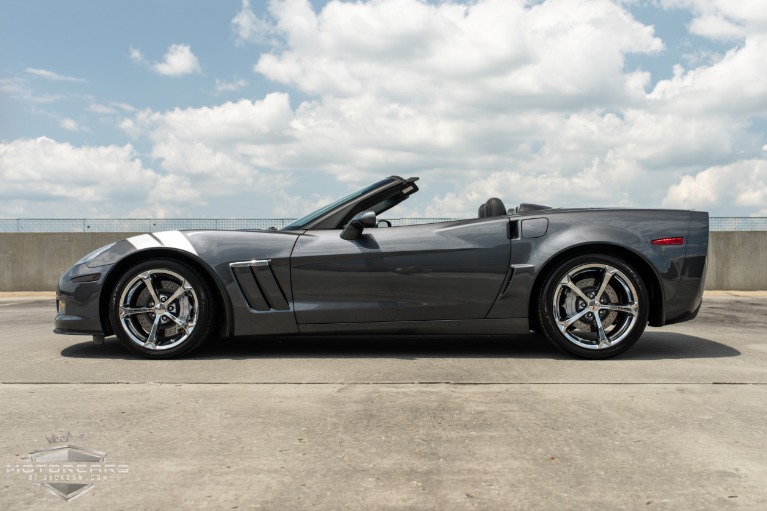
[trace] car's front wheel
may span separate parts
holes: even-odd
[[[178,261],[157,259],[141,263],[131,268],[121,276],[112,294],[110,304],[110,321],[114,332],[123,345],[131,351],[148,358],[169,358],[187,354],[201,345],[204,340],[212,334],[215,324],[215,305],[211,288],[206,279],[190,266]]]
[[[608,358],[625,352],[640,338],[646,326],[649,312],[648,293],[645,285],[638,273],[625,261],[612,256],[592,254],[581,256],[562,262],[548,274],[538,298],[538,320],[547,338],[559,348],[581,357],[596,359]]]

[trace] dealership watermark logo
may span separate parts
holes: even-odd
[[[30,482],[39,484],[49,492],[66,501],[70,501],[87,493],[96,485],[107,481],[117,475],[129,473],[129,465],[107,462],[107,453],[83,447],[86,443],[85,435],[72,435],[69,431],[62,433],[53,433],[46,436],[48,447],[43,449],[30,452],[28,456],[28,462],[6,465],[6,474],[22,475]]]

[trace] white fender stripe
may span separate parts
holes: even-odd
[[[197,252],[187,238],[179,231],[167,231],[154,233],[153,236],[159,240],[164,246],[178,249],[197,255]]]
[[[196,251],[187,238],[180,231],[167,231],[150,234],[143,234],[126,239],[138,250],[150,248],[165,247],[175,248],[181,250],[197,255]]]
[[[160,242],[149,234],[144,234],[136,236],[126,239],[138,250],[149,248],[154,248],[162,246]]]

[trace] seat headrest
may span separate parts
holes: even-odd
[[[501,199],[493,197],[489,199],[484,205],[485,216],[488,217],[503,216],[507,214],[505,206]]]

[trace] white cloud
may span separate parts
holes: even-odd
[[[98,103],[90,103],[86,109],[87,112],[103,115],[113,115],[122,112],[131,112],[135,111],[135,108],[128,104],[119,102],[108,102],[108,104]]]
[[[41,94],[35,93],[26,80],[22,78],[15,77],[13,78],[0,78],[0,91],[9,96],[15,99],[19,99],[28,103],[37,104],[51,103],[60,100],[63,96],[56,94]]]
[[[292,117],[292,113],[287,95],[282,93],[270,93],[261,101],[240,100],[236,102],[228,102],[212,107],[177,109],[165,112],[155,112],[151,110],[144,110],[135,115],[133,122],[155,142],[170,139],[193,142],[198,141],[229,143],[241,143],[251,141],[268,141],[281,138],[280,132],[288,127]]]
[[[256,16],[250,6],[249,0],[242,0],[242,5],[240,10],[231,21],[233,30],[236,36],[236,42],[239,46],[247,42],[264,42],[268,36],[273,33],[273,27],[266,21]]]
[[[698,116],[712,113],[745,116],[767,114],[767,75],[763,71],[767,66],[767,34],[750,36],[743,45],[732,49],[721,59],[714,63],[687,70],[679,66],[675,66],[673,78],[660,81],[649,96],[653,100],[665,102],[664,108],[678,112],[683,112]]]
[[[745,214],[767,214],[767,159],[752,159],[721,166],[710,167],[694,175],[686,175],[670,188],[663,202],[665,206],[686,208],[739,211]]]
[[[76,146],[66,143],[61,143],[45,137],[33,139],[20,139],[7,143],[0,143],[0,179],[4,185],[0,189],[0,216],[9,216],[21,206],[31,216],[42,216],[81,217],[91,215],[101,216],[105,210],[116,216],[124,215],[138,203],[144,202],[161,177],[152,170],[144,167],[131,145],[119,146]],[[173,204],[173,196],[167,198],[166,203]],[[55,210],[51,210],[51,204],[55,204]]]
[[[276,31],[288,45],[283,51],[262,54],[254,69],[273,80],[294,86],[309,94],[348,96],[369,93],[398,100],[440,100],[444,103],[494,109],[517,107],[521,102],[539,107],[622,101],[642,93],[643,80],[623,74],[623,55],[630,52],[652,53],[662,50],[662,42],[653,35],[652,28],[640,24],[618,6],[606,0],[596,0],[588,3],[554,0],[532,6],[520,1],[486,0],[467,5],[449,3],[430,5],[414,0],[386,0],[368,3],[330,3],[317,15],[307,0],[288,0],[270,3]],[[436,99],[432,94],[436,89],[440,94]]]
[[[690,33],[717,40],[724,40],[742,38],[755,34],[763,33],[767,27],[767,7],[762,0],[660,0],[656,2],[663,7],[670,9],[681,9],[690,10],[694,15],[689,27]]]
[[[509,202],[551,202],[556,205],[634,205],[631,192],[652,183],[665,185],[643,205],[659,205],[666,187],[674,183],[675,176],[660,171],[670,165],[686,168],[731,150],[729,142],[717,139],[718,132],[691,131],[685,139],[675,133],[681,118],[663,118],[632,110],[622,118],[593,111],[563,116],[555,113],[523,112],[482,117],[480,124],[462,119],[436,119],[429,114],[367,97],[304,102],[293,111],[285,94],[270,94],[261,101],[228,102],[215,107],[181,109],[165,112],[144,111],[123,122],[123,130],[135,137],[147,136],[153,145],[152,154],[167,172],[187,176],[209,195],[237,194],[248,188],[256,193],[266,187],[272,195],[292,184],[290,177],[314,168],[356,186],[391,173],[415,174],[430,168],[432,190],[447,183],[458,190],[444,195],[426,191],[436,200],[427,213],[433,216],[459,216],[471,213],[482,196],[499,195]],[[285,202],[276,202],[271,211],[285,211]],[[439,214],[435,206],[445,206],[448,210]],[[447,199],[460,195],[460,201]]]
[[[59,120],[59,125],[63,128],[69,131],[80,131],[81,129],[80,125],[74,120],[70,118],[63,118]]]
[[[109,104],[114,107],[119,109],[125,112],[133,112],[137,109],[131,105],[123,102],[117,102],[113,101],[109,103]]]
[[[704,15],[694,19],[691,23],[689,29],[691,33],[713,39],[720,39],[724,40],[741,38],[744,34],[744,27],[731,21],[726,18],[715,15]]]
[[[166,112],[142,111],[122,122],[121,128],[132,137],[147,137],[152,145],[151,155],[159,161],[163,169],[170,174],[184,177],[197,188],[205,191],[206,197],[254,193],[271,199],[280,187],[289,184],[289,176],[278,172],[285,164],[278,153],[259,157],[251,150],[251,146],[276,151],[287,139],[293,114],[286,94],[272,93],[260,101],[240,100],[236,102],[227,102],[214,107],[176,109]]]
[[[29,89],[25,80],[18,78],[2,78],[0,81],[0,91],[11,96],[16,97],[29,94]]]
[[[201,67],[197,58],[191,50],[190,45],[180,44],[173,44],[168,49],[162,62],[155,63],[152,67],[157,73],[168,76],[181,76],[189,74],[201,72]]]
[[[191,202],[198,206],[206,204],[201,198],[202,195],[199,189],[194,188],[190,180],[184,176],[172,175],[166,175],[159,178],[148,195],[148,200],[152,203],[158,205],[164,204],[169,205],[175,203],[187,204]]]
[[[234,92],[242,89],[248,85],[247,81],[243,79],[237,79],[230,82],[228,81],[216,79],[215,84],[216,91],[220,93],[225,92]]]
[[[105,105],[97,103],[90,103],[86,109],[86,111],[93,113],[106,115],[113,114],[117,114],[118,110],[110,106]]]
[[[167,50],[162,61],[153,63],[150,63],[139,49],[131,47],[129,49],[129,57],[134,63],[149,66],[157,73],[168,76],[181,76],[189,74],[198,73],[202,70],[198,59],[192,51],[189,45],[183,44],[172,44]]]
[[[129,47],[129,56],[131,60],[135,63],[146,63],[146,59],[145,58],[140,50],[132,47]]]
[[[663,43],[619,6],[607,1],[578,2],[555,0],[531,4],[520,1],[481,0],[467,5],[447,3],[433,5],[413,0],[383,0],[367,3],[331,2],[317,13],[306,0],[272,1],[272,33],[282,41],[258,59],[255,70],[271,79],[296,88],[307,99],[292,106],[287,94],[272,92],[259,101],[243,100],[208,107],[139,112],[121,123],[126,134],[150,140],[152,155],[166,172],[186,178],[208,196],[233,196],[247,190],[259,196],[263,215],[302,213],[313,195],[339,194],[387,174],[425,175],[421,192],[408,212],[433,216],[469,216],[490,196],[502,197],[509,207],[520,202],[540,202],[560,206],[667,206],[667,192],[687,175],[695,175],[713,164],[724,165],[753,158],[765,141],[751,130],[750,117],[764,111],[767,84],[758,71],[767,67],[762,39],[755,34],[721,58],[687,70],[680,66],[673,77],[647,91],[651,76],[643,72],[625,72],[625,54],[662,52]],[[307,176],[314,183],[329,175],[339,184],[320,190],[294,191]],[[230,83],[216,81],[221,89]]]
[[[238,42],[262,42],[267,34],[272,48],[254,58],[254,71],[277,83],[272,90],[289,90],[202,107],[133,111],[116,103],[92,103],[90,112],[124,116],[119,127],[146,150],[158,172],[148,170],[138,209],[164,215],[298,216],[329,196],[336,196],[386,175],[422,175],[422,192],[407,204],[408,215],[471,216],[489,196],[500,196],[509,207],[523,201],[561,206],[674,206],[752,214],[765,210],[764,135],[756,128],[767,116],[767,29],[759,11],[751,16],[732,2],[693,0],[660,0],[666,8],[685,8],[694,14],[690,29],[732,47],[716,56],[703,51],[656,84],[648,72],[626,70],[626,56],[633,53],[658,54],[665,48],[651,27],[637,21],[617,3],[604,0],[478,0],[466,3],[381,0],[370,2],[332,1],[317,10],[306,0],[274,0],[269,4],[270,22],[257,18],[246,0],[231,24]],[[152,65],[135,49],[133,60],[154,67],[168,64],[168,70],[196,69],[185,56]],[[249,85],[244,79],[214,81],[217,92],[235,92]],[[135,154],[117,157],[115,147],[107,152],[125,165],[137,161]]]
[[[26,68],[25,72],[29,74],[49,80],[56,81],[79,82],[86,82],[87,80],[80,78],[69,76],[62,75],[58,73],[49,70],[34,68]]]

